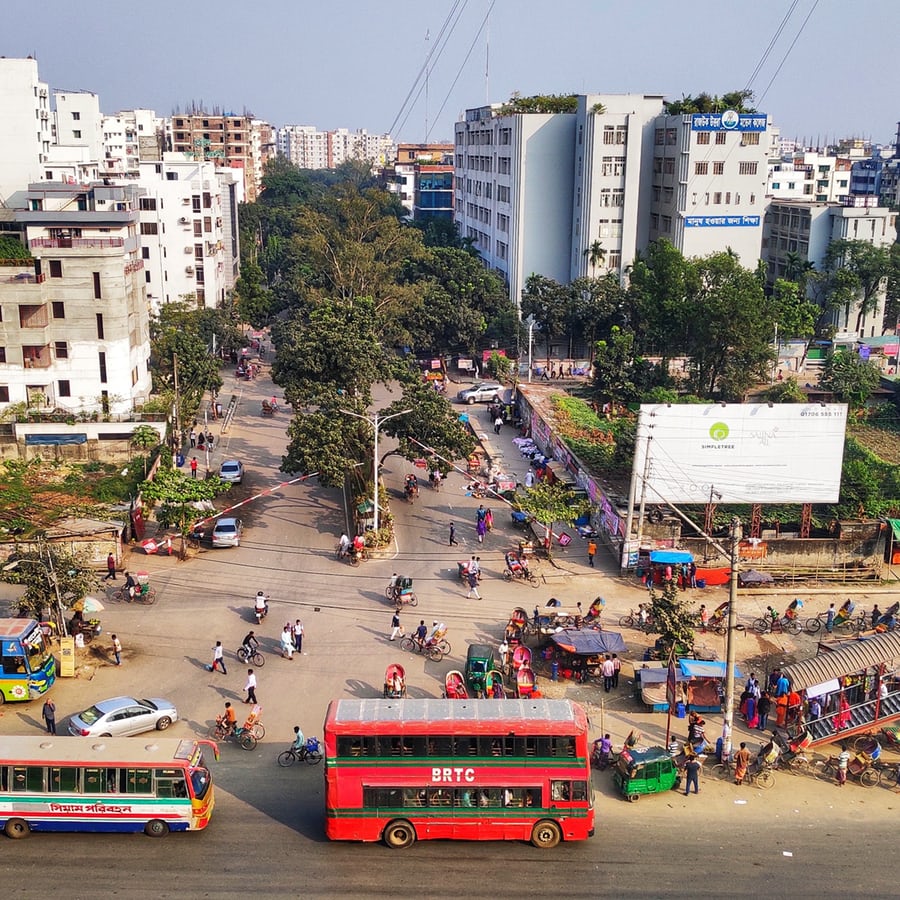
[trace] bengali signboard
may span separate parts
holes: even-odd
[[[691,127],[693,131],[723,131],[746,132],[764,132],[767,127],[768,115],[763,113],[739,113],[733,110],[728,110],[721,113],[694,113],[691,117]]]

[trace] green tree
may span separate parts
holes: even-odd
[[[595,276],[596,268],[604,264],[606,256],[606,251],[603,247],[602,242],[597,238],[584,250],[584,254],[588,259],[591,269],[592,278]]]
[[[770,303],[771,314],[778,326],[779,338],[809,338],[814,334],[817,321],[822,311],[817,305],[806,298],[801,287],[797,282],[784,279],[777,279],[774,285]]]
[[[211,355],[209,346],[200,333],[200,324],[203,318],[203,311],[189,308],[184,302],[165,303],[151,320],[152,375],[155,393],[174,392],[176,361],[177,359],[178,384],[181,402],[181,418],[186,421],[197,409],[206,390],[218,391],[222,384],[217,359]]]
[[[510,375],[513,365],[512,361],[507,357],[493,351],[487,360],[485,367],[488,375],[494,380],[503,381]]]
[[[757,111],[752,107],[753,93],[749,88],[725,93],[721,96],[712,96],[706,92],[702,92],[695,97],[686,94],[679,100],[663,102],[667,115],[674,115],[698,113],[723,112],[727,110],[734,110],[738,112],[751,113]]]
[[[269,159],[265,166],[262,182],[263,189],[260,201],[265,206],[289,207],[305,203],[310,200],[317,191],[308,175],[284,157],[279,155]]]
[[[142,482],[140,490],[143,497],[158,504],[155,513],[156,520],[164,527],[175,527],[183,537],[187,534],[192,524],[202,517],[194,505],[203,501],[210,501],[229,489],[230,485],[217,477],[202,479],[194,479],[185,473],[170,466],[160,466],[153,479]],[[182,542],[182,556],[185,549]]]
[[[808,398],[800,386],[796,378],[789,377],[780,382],[777,382],[763,392],[762,397],[764,400],[772,403],[803,403],[808,402]]]
[[[880,371],[874,363],[862,359],[855,353],[847,351],[838,351],[831,354],[826,361],[820,379],[820,386],[833,393],[841,400],[853,407],[863,407],[871,394],[880,384]]]
[[[655,368],[635,353],[633,333],[621,329],[617,326],[612,326],[609,339],[596,341],[592,377],[592,388],[598,404],[604,404],[608,401],[627,405],[636,401],[651,387],[654,379]]]
[[[252,262],[246,262],[241,269],[241,274],[235,285],[234,291],[238,310],[241,319],[260,329],[266,325],[273,311],[274,297],[272,293],[265,285],[263,269],[257,264]]]
[[[90,559],[83,554],[73,553],[56,544],[47,544],[40,550],[17,550],[6,562],[0,574],[0,579],[13,584],[26,585],[26,590],[16,604],[19,612],[32,618],[41,619],[45,610],[57,611],[57,596],[55,584],[63,607],[67,609],[99,585],[99,580]]]
[[[147,464],[149,452],[159,446],[161,442],[158,431],[150,425],[138,425],[132,432],[130,440],[130,445],[139,449],[144,452],[143,459],[144,476],[146,477],[147,469]]]
[[[572,291],[570,285],[563,285],[551,278],[536,274],[531,274],[526,281],[521,300],[521,313],[524,318],[533,318],[537,330],[545,340],[547,365],[549,364],[553,340],[557,339],[565,333],[565,327],[572,299]]]
[[[610,272],[598,278],[578,278],[571,283],[571,298],[568,305],[567,324],[570,334],[582,337],[587,344],[590,359],[593,360],[594,346],[598,337],[609,332],[614,325],[624,326],[628,320],[626,301],[627,295],[616,273]]]
[[[524,98],[515,92],[511,97],[501,108],[501,115],[537,113],[575,113],[577,109],[577,95],[536,95]]]
[[[663,584],[660,590],[654,588],[650,595],[653,620],[653,630],[661,635],[658,644],[661,658],[666,658],[674,648],[677,655],[693,653],[694,636],[693,615],[684,600],[684,595],[679,590],[674,578]]]
[[[548,558],[552,558],[552,532],[554,523],[562,523],[570,525],[577,519],[589,511],[590,503],[586,500],[579,500],[571,490],[559,484],[551,484],[544,482],[539,482],[516,497],[517,506],[545,528],[545,542]]]

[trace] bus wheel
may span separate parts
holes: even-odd
[[[144,829],[145,834],[152,837],[162,837],[169,833],[169,826],[162,820],[158,819],[154,819],[146,822]]]
[[[531,843],[536,847],[543,849],[549,849],[557,846],[562,838],[561,829],[557,823],[549,820],[542,820],[535,824],[532,832]]]
[[[407,820],[395,820],[386,827],[383,833],[383,839],[386,845],[393,849],[403,849],[409,847],[415,842],[416,838],[414,827]]]
[[[20,818],[9,818],[5,824],[4,831],[7,837],[14,839],[24,838],[30,834],[30,828],[26,821]]]

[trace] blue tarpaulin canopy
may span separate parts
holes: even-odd
[[[552,641],[562,649],[574,654],[584,656],[598,655],[608,653],[626,653],[626,644],[619,633],[605,631],[566,629],[551,635]]]
[[[722,661],[711,661],[688,659],[680,659],[678,662],[683,675],[689,678],[693,677],[702,678],[726,678],[726,663]],[[735,665],[734,675],[736,679],[742,677],[742,674]]]
[[[60,445],[83,444],[87,442],[87,435],[82,433],[57,435],[49,434],[29,434],[25,436],[25,443],[27,446],[48,445]]]
[[[653,564],[681,564],[690,563],[694,560],[691,553],[687,551],[665,550],[651,551],[649,561]]]

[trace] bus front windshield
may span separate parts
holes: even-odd
[[[39,627],[35,627],[33,633],[26,638],[23,642],[27,655],[29,664],[29,668],[32,673],[40,671],[51,654],[42,632]]]
[[[190,778],[193,797],[199,800],[204,798],[211,784],[211,777],[209,771],[203,767],[194,767],[190,769]]]

